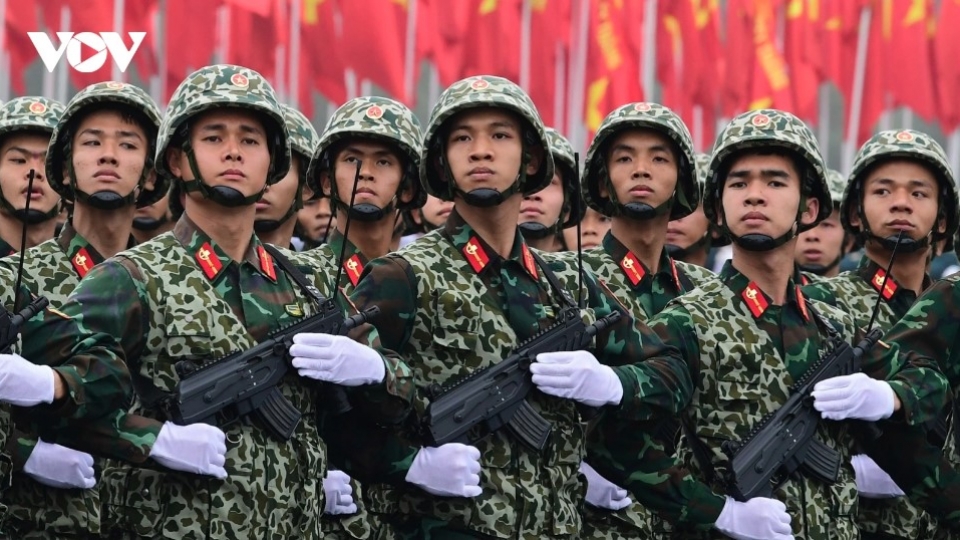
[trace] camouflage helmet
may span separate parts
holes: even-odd
[[[299,157],[298,176],[298,182],[299,186],[294,205],[295,210],[302,208],[303,203],[302,194],[303,186],[306,185],[309,164],[314,151],[318,143],[319,136],[311,123],[299,110],[285,104],[281,106],[285,120],[293,157]]]
[[[348,137],[373,139],[395,146],[404,159],[404,173],[400,189],[412,188],[413,197],[409,203],[397,203],[399,209],[419,208],[425,203],[426,196],[419,183],[417,173],[420,159],[422,134],[420,121],[410,109],[401,103],[390,98],[375,96],[364,96],[350,100],[337,109],[327,122],[312,156],[307,176],[308,185],[316,193],[321,194],[320,175],[326,171],[332,171],[334,155],[340,141]],[[337,199],[336,182],[331,182],[331,195]]]
[[[943,149],[934,139],[927,134],[916,130],[905,129],[881,131],[869,139],[858,151],[845,189],[841,211],[841,222],[848,231],[854,234],[860,234],[860,229],[852,225],[850,220],[852,213],[858,210],[852,206],[855,202],[859,205],[862,201],[862,186],[873,167],[881,162],[893,159],[906,159],[922,163],[936,176],[939,186],[939,213],[946,221],[946,232],[932,234],[934,242],[944,238],[951,239],[958,228],[958,196],[953,173]]]
[[[702,197],[704,188],[708,174],[711,160],[711,155],[706,153],[697,153],[696,157],[697,179]]]
[[[60,102],[42,97],[36,96],[27,96],[12,99],[0,106],[0,138],[11,133],[21,131],[37,131],[49,134],[55,130],[60,117],[64,111],[64,107]]]
[[[522,138],[525,152],[524,163],[528,163],[530,148],[534,146],[542,150],[543,160],[535,174],[527,175],[521,171],[522,182],[518,190],[525,195],[539,192],[553,180],[555,164],[539,112],[528,94],[516,84],[504,78],[490,75],[481,75],[463,79],[454,83],[443,92],[432,111],[423,141],[423,154],[420,164],[420,180],[428,193],[442,200],[453,200],[453,187],[445,178],[449,169],[442,158],[445,146],[441,139],[446,123],[457,114],[469,109],[493,107],[509,110],[520,117],[525,123]]]
[[[203,67],[187,76],[177,88],[171,98],[159,131],[155,164],[158,174],[175,178],[169,167],[165,155],[171,144],[189,145],[188,133],[185,129],[190,119],[211,109],[232,107],[250,110],[258,113],[264,121],[270,147],[271,161],[267,179],[268,185],[278,182],[290,171],[291,150],[283,113],[275,91],[266,79],[254,70],[236,65],[219,64]]]
[[[561,216],[569,214],[568,218],[562,223],[561,228],[567,228],[579,222],[583,217],[586,211],[585,204],[576,204],[577,216],[573,214],[574,202],[579,195],[579,172],[576,158],[572,146],[566,138],[553,128],[546,127],[545,130],[555,165],[555,172],[560,175],[564,192],[564,201]]]
[[[605,182],[608,192],[612,192],[606,161],[609,143],[615,135],[626,129],[651,129],[670,137],[679,152],[677,183],[670,213],[670,220],[680,219],[694,212],[700,204],[700,189],[697,183],[694,146],[689,130],[679,116],[670,109],[658,103],[638,102],[620,106],[605,117],[600,125],[588,150],[584,170],[584,181],[581,189],[586,202],[590,207],[604,215],[613,216],[619,213],[616,203],[609,198],[600,196],[601,182]]]
[[[830,194],[834,210],[839,209],[844,198],[845,189],[847,185],[846,178],[839,171],[832,169],[827,169],[827,180]]]
[[[51,137],[46,158],[46,173],[51,187],[66,201],[75,201],[76,179],[71,177],[71,185],[64,185],[64,164],[72,169],[72,163],[67,163],[72,157],[72,139],[83,112],[92,108],[113,104],[130,108],[142,114],[147,124],[141,126],[147,138],[147,157],[140,181],[141,185],[154,169],[155,143],[161,120],[159,109],[151,97],[143,90],[137,86],[117,81],[106,81],[89,85],[74,95],[68,103]],[[170,179],[163,175],[157,175],[154,190],[142,190],[136,200],[136,206],[141,207],[148,206],[161,199],[169,189]]]
[[[806,164],[801,190],[802,194],[814,196],[820,203],[817,218],[808,225],[799,225],[798,232],[810,229],[831,215],[833,207],[826,175],[826,169],[816,137],[805,123],[789,112],[771,109],[759,109],[740,114],[731,120],[718,135],[705,184],[703,201],[705,215],[714,224],[718,219],[717,211],[722,183],[720,176],[731,157],[743,150],[779,147],[787,150],[794,154]]]

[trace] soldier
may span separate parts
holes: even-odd
[[[834,170],[827,170],[827,178],[833,204],[833,210],[829,217],[813,228],[799,234],[795,252],[796,261],[806,280],[815,281],[821,278],[830,278],[838,275],[840,262],[845,254],[852,248],[854,236],[846,231],[846,227],[841,224],[841,203],[844,199],[844,192],[847,185],[842,174]]]
[[[271,86],[257,72],[234,65],[207,66],[188,76],[175,91],[160,128],[156,154],[157,174],[183,184],[186,211],[174,230],[94,267],[63,306],[65,314],[77,314],[88,330],[73,338],[81,344],[90,332],[100,331],[118,338],[103,360],[126,358],[138,399],[114,407],[110,420],[85,431],[88,446],[125,462],[109,462],[102,474],[111,537],[128,538],[165,534],[209,538],[319,537],[319,518],[325,504],[321,481],[326,469],[325,446],[317,431],[317,386],[299,361],[292,362],[302,377],[288,372],[277,388],[303,415],[289,440],[272,434],[250,415],[221,429],[208,424],[177,425],[168,420],[163,404],[179,379],[175,366],[197,365],[255,345],[257,341],[317,312],[315,293],[329,298],[332,289],[320,275],[300,276],[281,253],[265,248],[253,232],[255,203],[266,188],[286,175],[292,158],[282,111]],[[357,387],[358,399],[383,406],[384,421],[409,409],[409,385],[393,360],[386,360],[369,347],[347,339],[346,351],[353,361],[342,382]],[[378,345],[375,329],[364,324],[352,335]]]
[[[720,443],[725,440],[742,441],[766,414],[773,412],[791,395],[791,385],[823,355],[828,338],[839,333],[847,342],[855,339],[854,319],[822,302],[806,299],[796,279],[794,256],[796,234],[817,224],[833,211],[823,163],[815,138],[806,125],[789,113],[767,109],[747,112],[733,119],[718,137],[704,190],[704,212],[732,239],[733,257],[718,277],[693,292],[679,298],[649,322],[662,338],[678,344],[698,382],[695,398],[681,415],[686,439],[677,452],[682,463],[721,494],[729,465]],[[858,538],[855,521],[857,500],[852,468],[844,463],[833,486],[820,482],[800,468],[773,492],[777,501],[757,497],[745,503],[755,511],[754,519],[742,519],[739,507],[726,507],[717,514],[715,528],[735,538]],[[851,418],[876,420],[894,417],[900,422],[918,426],[932,419],[939,407],[944,381],[932,362],[916,361],[905,364],[893,352],[864,361],[863,373],[826,379],[816,386],[813,405],[826,419],[841,420]],[[854,441],[844,423],[819,423],[816,437],[847,457]],[[779,523],[755,518],[765,514],[782,515],[785,507],[792,518]]]
[[[584,214],[580,222],[580,245],[581,249],[586,250],[595,248],[601,245],[603,239],[610,229],[611,225],[611,219],[587,206],[584,206]],[[564,246],[567,251],[573,251],[577,250],[577,229],[575,221],[573,225],[563,229],[562,234]]]
[[[556,172],[550,184],[541,191],[524,197],[520,210],[519,226],[525,240],[529,242],[530,247],[546,252],[558,252],[564,249],[560,233],[562,229],[576,223],[582,216],[582,204],[577,205],[578,212],[574,213],[573,203],[578,195],[578,172],[572,146],[560,133],[551,128],[545,128],[554,160]]]
[[[91,268],[133,244],[131,229],[136,206],[146,206],[157,200],[158,194],[167,193],[167,184],[154,185],[153,158],[160,121],[159,111],[150,96],[136,86],[110,81],[88,86],[74,96],[60,116],[51,136],[46,159],[46,179],[61,198],[74,204],[74,212],[57,237],[28,250],[24,257],[24,281],[35,295],[44,296],[55,305],[61,305]],[[83,491],[52,489],[24,474],[15,474],[10,500],[13,526],[24,538],[98,537],[100,533],[100,499],[97,487]],[[35,461],[43,458],[31,454],[32,448],[45,444],[37,438],[36,425],[30,433],[19,436],[20,454]],[[1,264],[15,271],[19,257],[2,259]]]
[[[0,258],[21,250],[22,228],[27,227],[27,247],[33,247],[53,237],[55,233],[56,219],[60,211],[60,198],[55,188],[46,181],[43,164],[50,135],[64,109],[62,103],[36,96],[14,98],[0,107]],[[29,170],[34,170],[35,176],[30,193],[27,194]],[[26,209],[26,198],[30,197],[30,208]]]
[[[383,346],[409,360],[420,387],[443,383],[498,362],[562,313],[579,310],[587,321],[619,311],[621,319],[598,333],[593,353],[582,350],[539,355],[530,369],[538,389],[526,399],[554,427],[542,456],[523,445],[507,430],[499,430],[471,445],[452,443],[433,448],[415,426],[417,421],[396,428],[399,439],[384,452],[390,462],[383,473],[394,489],[387,500],[406,516],[405,533],[409,538],[573,538],[582,526],[578,509],[583,494],[577,472],[585,447],[584,427],[577,403],[606,408],[609,415],[632,419],[651,418],[674,409],[689,383],[685,368],[674,363],[672,347],[662,344],[606,294],[591,275],[583,275],[584,289],[577,292],[590,309],[580,311],[568,289],[578,290],[575,267],[541,263],[518,232],[517,219],[523,195],[538,192],[553,178],[554,163],[540,118],[530,98],[516,85],[500,77],[478,76],[456,82],[442,94],[430,117],[420,164],[420,179],[428,193],[455,203],[445,226],[395,253],[371,262],[351,297],[360,309],[377,304],[385,314],[378,319]],[[428,402],[418,397],[417,415]]]
[[[321,194],[313,192],[308,186],[304,186],[301,196],[304,205],[297,215],[297,224],[295,228],[296,236],[293,243],[300,244],[299,251],[306,251],[320,246],[324,244],[331,228],[336,225],[336,218],[333,213],[329,199],[323,198]]]
[[[865,143],[857,154],[840,208],[840,221],[849,235],[858,235],[865,246],[865,252],[857,269],[805,287],[806,295],[829,303],[854,316],[859,327],[867,328],[877,302],[881,304],[874,324],[885,331],[904,316],[920,294],[934,282],[926,272],[931,244],[952,237],[957,228],[960,215],[954,177],[943,150],[929,135],[913,130],[881,131]],[[903,498],[894,500],[861,498],[859,524],[867,538],[927,538],[930,534],[918,509]],[[900,231],[904,232],[889,276],[884,283],[884,274]],[[870,458],[856,456],[859,465]]]
[[[348,295],[352,293],[369,261],[390,253],[393,240],[397,213],[419,208],[423,203],[426,195],[419,182],[418,171],[422,135],[419,121],[412,111],[399,102],[383,97],[368,96],[353,99],[341,106],[330,118],[312,155],[306,181],[311,189],[332,201],[338,216],[336,227],[330,232],[327,243],[314,250],[302,253],[297,259],[330,275],[337,274],[337,261],[342,265],[338,287]],[[352,454],[361,448],[379,448],[376,425],[365,425],[355,409],[342,415],[328,415],[323,432],[329,444],[333,464],[346,464],[353,460]],[[344,519],[326,518],[322,523],[325,534],[333,538],[362,538],[388,534],[389,515],[393,511],[375,505],[383,488],[379,483],[368,486],[372,493],[359,493],[359,484],[353,483],[358,497],[371,506],[369,515],[364,511]],[[360,162],[359,176],[355,165]]]
[[[256,204],[255,231],[263,242],[292,249],[291,241],[296,223],[297,212],[303,208],[302,190],[306,184],[307,168],[318,140],[318,135],[308,119],[296,109],[286,105],[282,105],[285,120],[290,139],[292,158],[290,170],[282,180],[268,187],[263,196]]]
[[[138,207],[134,216],[132,233],[135,243],[139,244],[172,230],[179,216],[175,217],[171,199],[172,191],[168,191],[162,198],[145,207]]]
[[[669,256],[675,260],[706,268],[708,254],[711,247],[711,226],[703,211],[702,205],[698,204],[697,209],[692,213],[686,216],[675,220],[671,220],[667,227],[665,247]],[[701,192],[709,165],[710,155],[699,153],[696,155],[697,169],[697,179]]]

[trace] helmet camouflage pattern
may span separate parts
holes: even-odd
[[[64,111],[64,107],[60,102],[42,97],[36,96],[26,96],[12,99],[0,106],[0,137],[16,131],[37,131],[49,134],[55,130],[60,117]]]
[[[717,222],[717,208],[720,198],[721,180],[719,176],[730,157],[743,150],[778,147],[791,151],[807,165],[801,190],[804,195],[816,197],[820,202],[818,214],[813,223],[799,226],[799,232],[810,229],[830,215],[833,207],[826,175],[826,168],[816,138],[808,126],[793,114],[784,111],[771,109],[761,109],[743,113],[732,119],[718,135],[704,187],[704,213],[711,222]]]
[[[607,183],[608,192],[612,192],[606,162],[609,143],[617,134],[626,129],[651,129],[670,137],[679,152],[677,185],[670,216],[671,220],[682,218],[696,210],[700,201],[700,189],[697,184],[695,158],[692,137],[682,119],[667,107],[657,103],[639,102],[621,106],[606,116],[600,125],[587,152],[582,189],[583,195],[588,205],[602,214],[611,216],[617,213],[613,201],[600,195],[601,182]]]
[[[144,179],[153,170],[156,140],[161,121],[161,115],[155,102],[144,90],[137,86],[117,81],[105,81],[89,85],[74,95],[68,103],[51,137],[46,160],[46,173],[51,187],[66,201],[74,201],[74,186],[63,184],[64,176],[63,166],[71,156],[67,156],[68,148],[72,146],[72,138],[83,111],[96,107],[112,104],[128,107],[142,113],[148,125],[140,126],[144,131],[148,141],[146,162],[143,175]],[[142,190],[136,202],[138,207],[145,207],[161,199],[169,189],[170,178],[157,174],[154,190]]]
[[[270,144],[271,161],[267,184],[273,184],[281,180],[289,170],[291,158],[291,150],[283,113],[275,91],[266,79],[254,70],[236,65],[219,64],[204,67],[187,76],[177,88],[171,98],[159,132],[156,159],[156,167],[159,174],[174,177],[164,156],[171,144],[188,144],[182,138],[189,135],[185,132],[180,132],[190,119],[211,109],[231,107],[249,110],[258,113],[264,122]]]
[[[839,171],[832,169],[827,169],[827,181],[833,205],[834,210],[839,209],[844,198],[844,194],[847,184],[846,178]]]
[[[939,186],[939,206],[941,215],[946,218],[946,230],[942,233],[933,232],[933,241],[952,237],[958,228],[958,219],[960,212],[957,190],[953,173],[945,153],[940,144],[927,134],[916,130],[906,129],[881,131],[869,139],[858,151],[846,187],[841,208],[841,223],[851,233],[858,234],[862,231],[850,223],[851,212],[858,211],[852,206],[855,202],[859,205],[862,201],[862,186],[873,167],[881,162],[894,159],[906,159],[918,162],[926,166],[936,176]]]
[[[578,189],[579,172],[574,151],[568,140],[561,134],[553,128],[547,127],[545,130],[555,165],[555,172],[560,175],[564,192],[564,201],[561,216],[565,215],[572,210],[575,198],[579,196]],[[578,215],[571,213],[561,226],[561,228],[566,228],[580,221],[585,213],[586,206],[580,203]]]
[[[333,152],[337,151],[338,142],[346,138],[360,138],[376,140],[393,146],[397,149],[404,160],[404,175],[401,186],[412,188],[413,198],[408,204],[398,202],[399,209],[418,208],[424,204],[426,196],[419,183],[418,178],[422,134],[420,121],[410,109],[401,103],[390,98],[375,96],[364,96],[349,100],[334,112],[320,136],[318,144],[313,153],[307,177],[308,184],[315,193],[321,193],[320,176],[324,169],[332,172]],[[331,182],[332,195],[337,198],[335,182]]]
[[[445,145],[441,140],[445,125],[453,116],[468,109],[493,107],[509,110],[525,121],[522,138],[525,152],[529,153],[532,145],[538,147],[542,152],[544,159],[535,173],[526,177],[519,190],[524,194],[536,193],[548,185],[554,175],[554,163],[543,123],[536,107],[525,91],[514,83],[504,78],[490,75],[472,76],[455,82],[442,93],[431,113],[423,144],[423,158],[420,163],[420,180],[428,193],[443,200],[453,200],[453,189],[445,177],[448,169],[441,158]]]
[[[696,156],[697,180],[699,185],[702,198],[703,190],[708,175],[711,159],[711,155],[706,153],[697,153]]]

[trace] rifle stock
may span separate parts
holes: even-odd
[[[176,424],[185,425],[200,422],[217,425],[217,418],[229,412],[233,414],[226,424],[249,414],[257,416],[270,433],[281,440],[289,440],[301,419],[301,413],[276,387],[289,370],[289,349],[293,342],[293,336],[301,332],[343,335],[379,313],[379,308],[375,306],[346,319],[334,301],[327,298],[319,312],[277,332],[250,349],[236,352],[198,367],[186,362],[179,362],[176,367],[181,379],[168,406],[170,415]],[[343,392],[342,388],[330,386],[329,391]],[[345,401],[346,397],[337,395],[336,399]]]
[[[841,464],[841,454],[814,438],[821,414],[813,408],[811,393],[815,385],[823,379],[860,372],[860,361],[863,354],[874,346],[882,335],[880,329],[874,328],[854,348],[837,336],[830,354],[822,358],[806,372],[794,387],[790,398],[779,408],[761,421],[742,442],[725,441],[721,448],[730,460],[726,479],[730,495],[739,501],[744,502],[754,497],[771,497],[776,486],[774,481],[785,479],[798,469],[826,483],[836,482]]]
[[[534,388],[528,368],[539,353],[579,350],[585,347],[596,334],[619,320],[621,314],[616,311],[588,326],[582,322],[578,308],[566,307],[560,313],[557,322],[521,344],[505,359],[497,364],[473,373],[440,389],[429,392],[431,399],[424,420],[424,433],[431,445],[438,446],[451,442],[468,441],[468,434],[475,427],[482,424],[491,432],[505,427],[525,444],[539,451],[545,447],[552,427],[525,399]]]
[[[26,321],[33,317],[48,306],[50,301],[45,297],[41,296],[36,298],[32,301],[20,311],[16,313],[12,313],[6,309],[0,308],[0,353],[9,354],[12,350],[13,344],[15,343],[21,328]]]

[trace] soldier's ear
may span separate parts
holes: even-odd
[[[331,174],[326,170],[319,173],[319,181],[321,192],[321,197],[331,197]]]
[[[142,190],[153,191],[156,186],[156,171],[151,171],[147,176],[143,183]]]
[[[801,216],[801,224],[805,225],[809,225],[815,222],[819,213],[820,200],[816,197],[806,197],[806,207]]]
[[[542,148],[538,146],[530,149],[529,154],[529,161],[526,167],[526,171],[527,175],[533,175],[540,169],[541,165],[544,161],[544,153]]]
[[[178,178],[183,179],[181,163],[183,155],[183,151],[179,148],[168,148],[166,152],[166,156],[168,168],[173,175]]]

